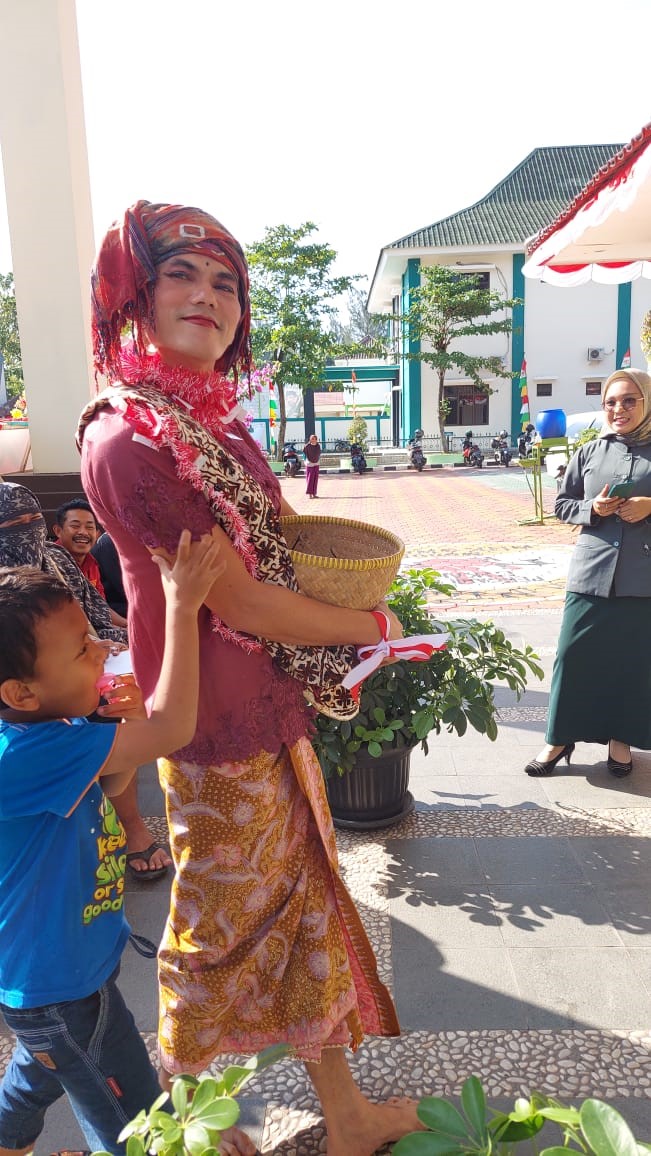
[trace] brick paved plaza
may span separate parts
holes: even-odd
[[[503,1107],[524,1091],[537,1089],[574,1103],[592,1094],[609,1100],[622,1111],[641,1140],[651,1141],[651,898],[651,755],[634,753],[634,773],[624,782],[607,775],[604,749],[579,744],[572,766],[538,781],[523,774],[523,766],[542,746],[551,669],[573,530],[555,523],[520,525],[533,517],[533,501],[520,470],[474,472],[454,469],[321,477],[318,504],[306,499],[304,478],[282,480],[283,491],[297,511],[350,517],[383,524],[404,538],[407,563],[433,566],[459,581],[458,594],[436,606],[437,611],[494,617],[514,640],[530,642],[540,654],[546,680],[533,683],[519,704],[504,688],[496,691],[502,720],[495,744],[470,731],[463,739],[444,734],[432,740],[427,758],[418,749],[412,757],[411,785],[417,812],[386,832],[338,835],[344,871],[375,948],[382,977],[393,989],[403,1030],[399,1041],[368,1041],[352,1061],[363,1090],[377,1098],[397,1092],[457,1095],[466,1076],[481,1075],[492,1103]],[[315,1098],[300,1064],[287,1062],[261,1075],[243,1101],[243,1118],[264,1153],[304,1156],[327,1151]],[[156,1018],[155,965],[126,949],[121,984],[153,1054]],[[128,883],[127,911],[135,931],[156,940],[161,933],[168,900],[168,885]],[[52,1110],[36,1156],[82,1143],[67,1105]],[[165,834],[162,802],[152,766],[141,773],[141,803],[159,834]],[[5,1061],[11,1041],[0,1039]],[[553,485],[544,491],[552,507]]]

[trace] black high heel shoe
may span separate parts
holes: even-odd
[[[616,777],[621,778],[628,776],[632,770],[632,759],[625,763],[618,761],[611,757],[610,752],[610,744],[609,742],[608,749],[607,767],[610,773]]]
[[[557,756],[550,760],[545,762],[538,760],[533,760],[526,765],[524,772],[531,776],[540,777],[547,776],[552,774],[557,764],[565,757],[568,767],[575,748],[575,743],[566,744]]]

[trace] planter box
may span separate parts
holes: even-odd
[[[414,799],[408,790],[411,748],[397,751],[390,750],[375,758],[365,753],[358,753],[353,771],[342,776],[334,775],[326,780],[326,788],[335,827],[343,829],[364,830],[378,829],[395,824],[414,809]]]

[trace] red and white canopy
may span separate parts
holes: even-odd
[[[527,258],[523,270],[525,276],[558,285],[575,286],[591,280],[612,284],[627,282],[640,277],[651,278],[651,124],[647,124],[634,139],[604,165],[556,219],[526,244]]]

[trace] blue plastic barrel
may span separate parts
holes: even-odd
[[[535,418],[535,426],[537,431],[542,439],[564,437],[566,433],[567,421],[566,415],[563,409],[553,409],[543,410],[538,413]]]

